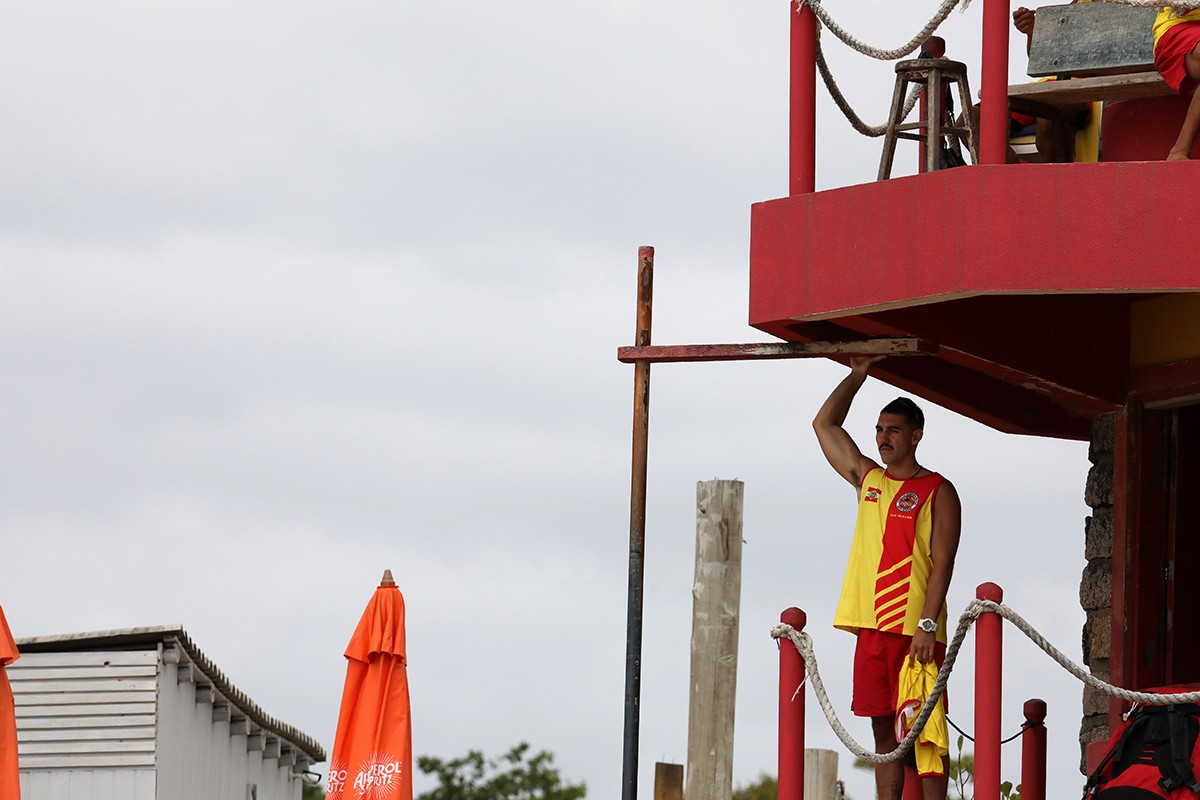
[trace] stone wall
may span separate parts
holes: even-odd
[[[1108,681],[1110,673],[1112,590],[1113,503],[1113,414],[1098,416],[1093,426],[1089,451],[1090,468],[1085,489],[1085,501],[1093,511],[1085,522],[1085,557],[1087,561],[1080,584],[1080,601],[1086,615],[1082,636],[1082,648],[1084,663],[1094,675]],[[1083,692],[1083,716],[1080,730],[1081,772],[1085,772],[1087,745],[1107,738],[1108,697],[1100,692],[1085,685]]]

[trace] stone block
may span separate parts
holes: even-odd
[[[1094,509],[1105,507],[1111,507],[1113,496],[1113,468],[1111,462],[1106,464],[1094,464],[1089,470],[1086,485],[1084,499],[1086,504]]]
[[[1089,560],[1112,557],[1113,537],[1113,518],[1111,508],[1098,508],[1085,522],[1085,558]]]
[[[1084,718],[1096,715],[1107,715],[1109,706],[1109,695],[1097,689],[1085,685],[1083,692],[1083,702],[1082,707]]]
[[[1089,613],[1085,626],[1085,656],[1088,663],[1098,659],[1109,658],[1111,654],[1111,614],[1103,611]]]
[[[1102,609],[1111,609],[1111,559],[1095,559],[1087,564],[1084,568],[1080,585],[1080,601],[1082,608],[1086,611]]]
[[[1109,735],[1108,727],[1107,708],[1104,713],[1085,716],[1081,724],[1079,736],[1080,752],[1079,770],[1082,775],[1087,775],[1087,748],[1092,743],[1106,740]]]
[[[1114,450],[1114,427],[1115,413],[1097,415],[1093,423],[1089,447],[1089,459],[1093,464],[1111,461]]]

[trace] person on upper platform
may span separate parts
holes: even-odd
[[[1167,160],[1187,160],[1200,130],[1200,93],[1195,92],[1200,79],[1200,9],[1175,11],[1173,7],[1167,5],[1159,12],[1154,25],[1154,56],[1156,69],[1171,88],[1183,95],[1192,95],[1178,138],[1167,155]]]
[[[1085,105],[1077,104],[1071,110],[1075,111],[1073,120],[1065,121],[1038,118],[1017,112],[1010,113],[1010,136],[1020,136],[1035,133],[1037,153],[1045,163],[1067,163],[1075,161],[1075,133],[1089,125],[1090,109]],[[1036,15],[1035,11],[1022,6],[1013,12],[1013,23],[1015,28],[1026,36],[1026,49],[1027,55],[1031,48]],[[1072,4],[1093,2],[1091,0],[1072,0]]]

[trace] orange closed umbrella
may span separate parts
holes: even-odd
[[[4,800],[19,800],[20,794],[17,741],[14,700],[5,667],[20,656],[1,607],[0,607],[0,797]]]
[[[406,669],[404,600],[388,569],[366,608],[345,652],[348,662],[346,679],[328,777],[326,800],[412,800],[410,704]]]

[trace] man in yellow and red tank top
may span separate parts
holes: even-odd
[[[923,435],[924,415],[912,400],[901,397],[884,407],[877,420],[875,445],[883,466],[863,454],[843,426],[854,397],[866,379],[871,365],[883,356],[851,358],[851,372],[824,402],[813,423],[821,448],[832,467],[857,490],[858,515],[840,600],[833,625],[857,635],[852,709],[856,715],[871,717],[877,752],[884,753],[896,748],[894,721],[899,675],[907,659],[940,663],[946,644],[946,599],[960,536],[961,510],[957,493],[950,481],[918,464],[916,450]],[[877,789],[880,799],[901,798],[905,768],[900,762],[876,766]],[[948,768],[939,775],[923,776],[924,800],[941,800],[946,797]]]

